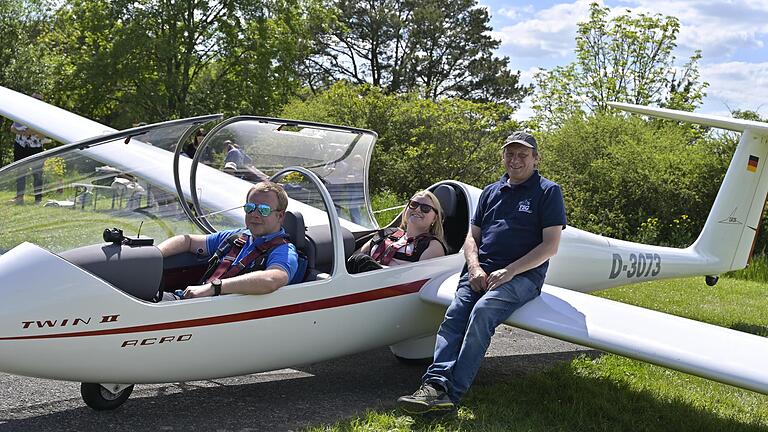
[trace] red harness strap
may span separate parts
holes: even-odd
[[[375,251],[371,254],[371,258],[383,265],[388,265],[394,255],[399,247],[394,247],[392,246],[406,234],[402,229],[398,229],[395,232],[383,238],[383,239],[378,246]]]
[[[432,237],[432,235],[428,233],[421,234],[415,237],[407,237],[405,243],[399,243],[399,241],[406,233],[401,229],[399,229],[388,236],[386,236],[376,249],[376,250],[371,256],[374,260],[383,265],[389,265],[389,264],[399,249],[417,241],[424,237]]]
[[[205,282],[208,283],[215,279],[224,279],[236,276],[248,268],[257,259],[263,256],[277,246],[289,243],[284,237],[280,236],[276,237],[271,240],[256,246],[253,250],[235,265],[231,265],[247,242],[248,237],[246,234],[242,234],[235,240],[233,245],[228,253],[221,261],[217,268]]]

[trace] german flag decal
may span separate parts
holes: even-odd
[[[747,167],[747,170],[751,172],[756,172],[757,170],[759,158],[753,155],[750,155]]]

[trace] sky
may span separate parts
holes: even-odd
[[[701,79],[709,83],[705,100],[698,112],[729,116],[730,111],[738,109],[757,111],[763,117],[768,117],[768,37],[768,0],[662,0],[606,0],[599,3],[610,8],[612,17],[626,12],[669,15],[678,18],[681,26],[675,52],[675,66],[683,66],[696,49],[702,50],[702,58],[699,63]],[[502,42],[496,55],[509,57],[511,70],[520,70],[522,83],[533,83],[532,76],[540,68],[549,69],[556,66],[565,65],[575,60],[574,52],[577,23],[588,20],[589,4],[595,0],[554,1],[550,0],[479,0],[479,5],[488,9],[491,16],[492,35]],[[524,119],[531,116],[530,100],[526,100],[514,117]]]

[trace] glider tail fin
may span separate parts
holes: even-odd
[[[744,129],[716,198],[702,231],[692,247],[700,255],[716,258],[718,270],[714,274],[746,267],[752,252],[759,228],[768,191],[768,134],[764,133],[760,134],[751,129]]]
[[[706,126],[741,132],[741,137],[703,229],[698,238],[690,248],[698,255],[705,259],[711,268],[711,275],[746,267],[756,239],[768,191],[768,124],[760,122],[633,105],[616,103],[611,105],[622,110],[666,119],[689,122]]]

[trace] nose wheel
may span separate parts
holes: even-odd
[[[84,402],[90,407],[95,410],[99,411],[114,410],[125,402],[133,391],[134,385],[107,384],[89,383],[81,383],[81,395]]]
[[[715,276],[707,275],[709,276],[705,276],[705,281],[708,286],[715,286],[719,280],[719,276]]]

